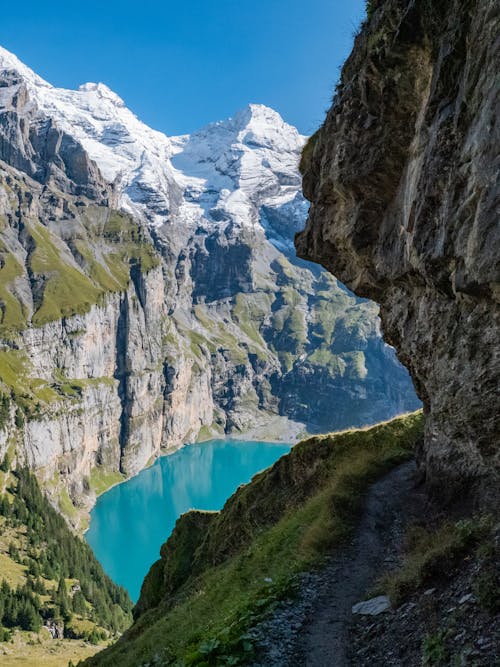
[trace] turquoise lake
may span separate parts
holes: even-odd
[[[131,479],[114,487],[99,497],[91,515],[90,527],[85,536],[108,575],[117,583],[126,587],[135,603],[138,598],[143,579],[153,562],[159,558],[159,549],[170,534],[178,517],[189,509],[220,510],[227,499],[240,485],[249,481],[253,475],[271,465],[284,454],[290,451],[291,445],[249,441],[215,440],[187,446],[170,455],[162,457],[152,466]]]

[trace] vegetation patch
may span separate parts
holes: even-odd
[[[0,427],[8,425],[9,421],[11,402],[16,406],[16,426],[21,427],[25,419],[35,418],[41,415],[44,405],[54,402],[60,399],[59,395],[49,383],[42,379],[31,376],[31,366],[25,353],[19,350],[5,348],[0,351],[0,385],[3,385],[3,391],[0,389]]]
[[[59,369],[54,369],[52,381],[34,377],[31,365],[27,356],[23,351],[9,348],[0,349],[0,428],[4,427],[9,424],[10,410],[13,403],[16,408],[16,426],[21,427],[25,420],[40,418],[47,413],[47,408],[65,400],[74,403],[80,399],[85,389],[94,386],[104,385],[113,386],[117,382],[112,378],[107,377],[87,378],[67,378],[63,371]]]
[[[202,442],[211,440],[218,437],[224,437],[224,432],[222,427],[214,421],[211,425],[205,425],[201,427],[198,433],[197,438],[197,442]]]
[[[261,358],[265,358],[266,344],[260,332],[260,328],[269,309],[270,303],[270,297],[264,293],[250,294],[238,293],[235,298],[233,308],[233,315],[240,328],[253,344],[256,354]]]
[[[413,527],[407,533],[405,554],[402,567],[383,578],[380,585],[380,589],[388,593],[394,606],[398,606],[424,586],[429,586],[434,582],[442,581],[452,576],[454,570],[468,552],[469,553],[491,533],[491,521],[487,516],[479,520],[462,520],[455,523],[445,523],[435,529],[419,527]]]
[[[22,267],[12,254],[0,242],[0,334],[4,337],[8,337],[14,332],[24,328],[27,323],[27,315],[26,310],[21,301],[12,293],[12,287],[15,279],[22,275],[23,271]]]
[[[43,287],[32,321],[35,326],[40,326],[50,321],[59,319],[79,313],[87,312],[91,306],[99,301],[103,293],[87,276],[74,266],[64,261],[56,239],[48,230],[40,224],[32,224],[30,228],[30,233],[36,247],[30,256],[29,263],[31,271],[43,281]]]
[[[53,639],[47,635],[47,630],[43,629],[38,633],[14,631],[8,643],[0,644],[2,650],[1,667],[75,667],[83,660],[101,650],[104,644],[95,645],[83,640]]]
[[[20,247],[12,249],[16,242],[9,237],[9,243],[0,239],[0,335],[11,339],[30,324],[40,326],[62,318],[85,313],[94,305],[101,303],[106,293],[122,291],[127,289],[134,271],[144,274],[159,265],[159,258],[147,232],[128,215],[115,211],[106,214],[103,221],[102,211],[90,210],[75,218],[75,229],[71,238],[61,238],[59,234],[38,220],[27,218],[25,226],[28,253],[25,260],[25,249]],[[31,289],[31,298],[22,298]],[[0,226],[0,232],[7,228],[5,224]]]
[[[10,637],[15,632],[39,632],[43,625],[59,628],[58,633],[63,633],[66,638],[81,638],[94,643],[118,635],[130,624],[131,602],[125,590],[115,585],[103,571],[89,546],[71,532],[63,518],[56,511],[42,493],[33,474],[23,469],[9,474],[5,489],[0,498],[0,631]],[[66,492],[66,501],[71,503]],[[60,496],[64,505],[65,497]]]
[[[159,265],[159,258],[153,246],[144,229],[129,216],[113,210],[104,227],[103,235],[116,249],[108,260],[108,265],[114,274],[118,278],[123,267],[116,266],[117,261],[123,264],[135,264],[139,266],[142,272],[146,273]]]
[[[423,667],[438,667],[447,664],[448,658],[448,653],[445,641],[446,637],[445,632],[441,630],[433,634],[427,635],[424,640],[422,646],[422,663]]]
[[[111,471],[101,467],[96,467],[91,469],[89,481],[90,488],[94,491],[96,495],[100,495],[113,486],[125,480],[125,475],[117,471]]]

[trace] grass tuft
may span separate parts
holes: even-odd
[[[419,527],[413,527],[407,533],[405,554],[402,567],[383,578],[378,589],[386,591],[394,606],[398,606],[419,590],[435,581],[442,580],[452,576],[453,571],[463,557],[479,544],[491,531],[491,525],[488,516],[478,520],[462,520],[455,523],[445,523],[436,529],[430,529]]]

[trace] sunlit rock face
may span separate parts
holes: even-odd
[[[92,502],[94,489],[102,489],[104,473],[134,474],[155,457],[186,442],[228,433],[263,439],[293,440],[305,429],[317,432],[376,422],[419,406],[407,373],[381,336],[376,305],[356,297],[327,272],[295,259],[293,234],[304,226],[308,205],[302,194],[298,164],[305,138],[270,108],[252,103],[228,120],[216,122],[189,136],[169,137],[144,125],[106,85],[89,83],[76,90],[56,89],[6,51],[0,49],[0,393],[12,398],[7,417],[0,421],[0,457],[15,442],[18,456],[36,468],[56,497],[62,485],[76,502]]]
[[[299,256],[321,263],[356,293],[379,302],[384,334],[409,370],[427,414],[425,444],[419,458],[430,485],[441,498],[463,498],[467,492],[484,503],[498,502],[500,418],[499,401],[499,206],[500,90],[498,77],[500,16],[497,2],[490,0],[438,3],[388,1],[372,3],[372,16],[356,39],[354,49],[343,70],[335,100],[322,127],[305,149],[302,165],[305,196],[312,202],[306,229],[295,238]]]

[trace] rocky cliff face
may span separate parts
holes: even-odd
[[[226,121],[215,123],[190,136],[169,138],[143,125],[114,93],[102,84],[86,84],[75,92],[53,88],[7,52],[0,49],[0,457],[9,450],[35,468],[66,513],[73,514],[70,499],[77,504],[92,502],[94,492],[143,468],[152,457],[189,441],[227,433],[269,438],[294,438],[300,430],[319,431],[378,421],[418,405],[408,376],[381,337],[376,306],[354,296],[325,271],[295,260],[292,237],[304,224],[307,205],[301,194],[297,165],[304,138],[269,108],[253,104]]]
[[[389,0],[369,3],[370,17],[356,41],[325,123],[306,146],[302,163],[305,196],[312,202],[306,229],[295,239],[299,256],[321,263],[358,294],[380,302],[384,334],[410,372],[426,412],[426,435],[420,462],[432,488],[445,499],[470,490],[484,500],[498,498],[499,394],[499,232],[499,80],[498,76],[500,12],[495,0],[440,3]]]
[[[3,411],[0,422],[0,450],[16,455],[37,470],[57,499],[69,489],[72,498],[85,506],[92,498],[91,471],[97,468],[133,475],[161,450],[164,376],[161,363],[165,295],[160,261],[148,235],[131,218],[110,209],[106,203],[43,186],[2,162],[0,169],[2,223],[0,231],[0,289],[1,317],[0,374]]]

